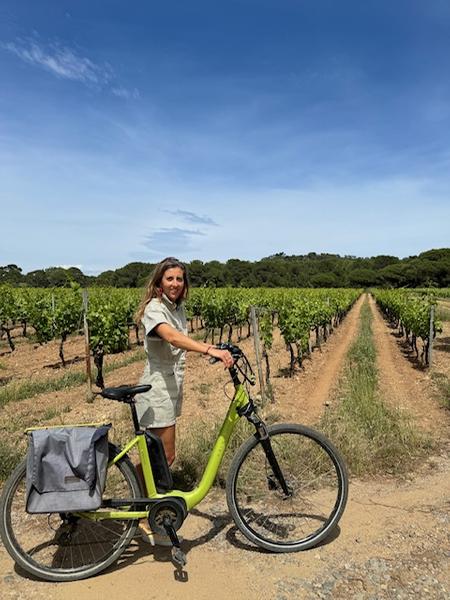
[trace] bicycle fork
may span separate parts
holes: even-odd
[[[254,425],[256,430],[256,435],[264,451],[267,460],[272,470],[272,472],[284,494],[285,498],[292,496],[292,489],[288,486],[283,473],[273,450],[267,426],[263,420],[258,415],[255,410],[254,403],[251,401],[242,411],[242,415],[246,417],[248,421]],[[276,483],[268,477],[268,482],[272,489],[277,487]]]

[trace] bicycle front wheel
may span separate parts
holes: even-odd
[[[246,441],[238,450],[232,462],[227,480],[227,501],[230,512],[239,530],[251,541],[257,545],[274,552],[290,552],[304,550],[314,546],[327,537],[339,521],[346,504],[348,492],[348,477],[343,460],[334,446],[321,434],[305,426],[294,424],[281,424],[268,427],[270,442],[274,455],[283,475],[286,485],[284,492],[259,439],[255,436]]]
[[[138,520],[127,520],[111,519],[95,521],[68,513],[28,514],[25,509],[26,495],[26,464],[24,460],[15,470],[6,483],[0,502],[0,533],[6,549],[17,564],[34,576],[49,581],[69,581],[82,579],[95,575],[106,568],[119,558],[135,533],[138,524]],[[127,499],[142,496],[140,485],[137,479],[134,468],[128,458],[124,458],[108,468],[105,489],[103,498]],[[110,443],[109,448],[109,461],[113,458],[119,450]]]

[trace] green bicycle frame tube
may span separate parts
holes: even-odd
[[[240,418],[237,412],[237,409],[246,405],[249,399],[244,387],[241,385],[237,387],[235,395],[231,403],[224,421],[222,425],[217,439],[212,450],[203,474],[198,486],[191,491],[185,492],[174,490],[162,496],[176,496],[184,499],[189,510],[196,506],[207,494],[211,487],[217,474],[232,433],[236,424]]]
[[[215,479],[234,428],[240,417],[237,410],[247,404],[249,400],[246,390],[243,386],[239,385],[231,402],[226,416],[212,450],[200,482],[193,490],[186,492],[179,490],[173,490],[163,494],[157,493],[145,439],[145,435],[139,435],[132,439],[109,464],[114,464],[129,452],[134,445],[138,446],[142,469],[148,497],[156,499],[172,497],[184,498],[188,511],[197,505],[208,493]],[[133,511],[115,510],[113,511],[101,511],[86,513],[78,513],[79,515],[92,520],[117,519],[124,520],[128,519],[147,518],[148,511]]]

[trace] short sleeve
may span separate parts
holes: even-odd
[[[168,319],[165,313],[163,305],[158,302],[152,301],[146,306],[142,320],[146,335],[155,335],[153,331],[155,327],[160,324],[165,323],[170,324]]]

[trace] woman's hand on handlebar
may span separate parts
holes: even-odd
[[[231,354],[228,350],[221,350],[213,346],[208,349],[207,354],[212,357],[222,361],[225,366],[225,368],[229,368],[233,366],[234,360]]]

